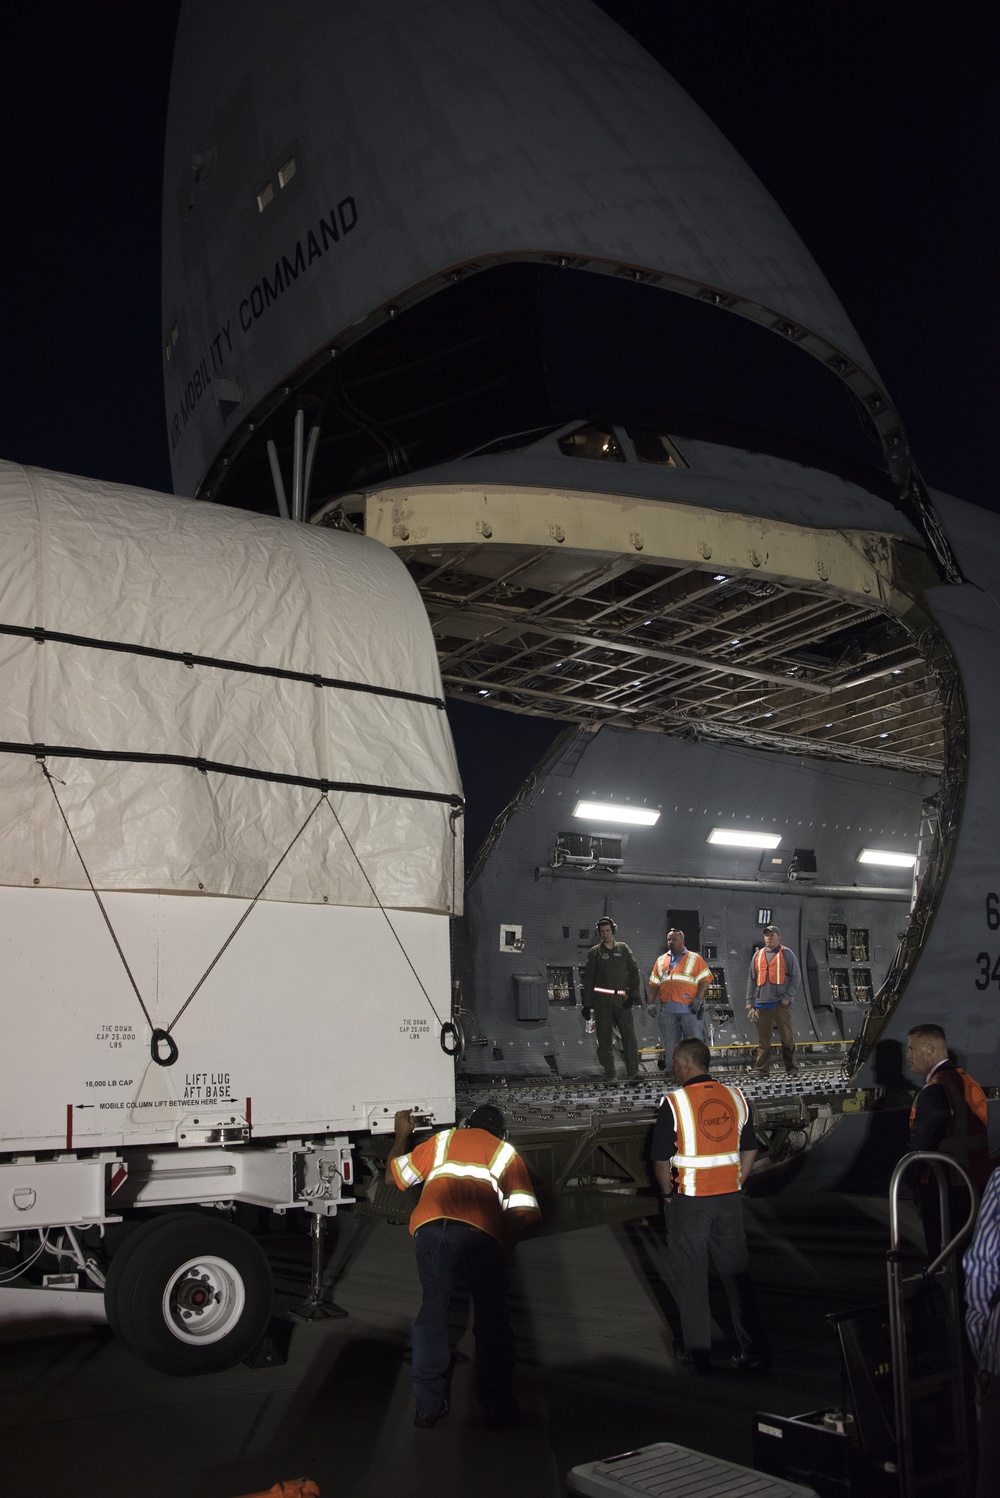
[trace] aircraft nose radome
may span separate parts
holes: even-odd
[[[640,277],[753,317],[795,341],[810,332],[874,377],[871,360],[829,284],[775,202],[710,120],[636,42],[586,0],[374,0],[364,7],[313,7],[303,27],[304,6],[274,8],[262,0],[245,0],[222,42],[212,6],[185,9],[178,32],[167,139],[164,211],[164,314],[166,327],[183,304],[184,342],[166,369],[176,486],[193,493],[224,437],[233,406],[210,396],[216,380],[238,373],[242,416],[327,341],[407,292],[458,267],[480,269],[483,256],[553,255],[581,267]],[[207,399],[186,387],[197,370]]]

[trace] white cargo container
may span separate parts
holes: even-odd
[[[0,928],[4,981],[4,1037],[0,1107],[0,1232],[25,1263],[38,1248],[56,1249],[61,1268],[99,1285],[104,1281],[103,1226],[146,1208],[160,1209],[112,1256],[105,1296],[109,1320],[135,1352],[171,1372],[229,1366],[260,1337],[270,1299],[266,1264],[255,1242],[212,1207],[237,1202],[330,1215],[349,1198],[352,1137],[391,1129],[395,1108],[414,1105],[437,1122],[454,1119],[448,920],[461,904],[461,793],[430,625],[404,566],[373,540],[0,463]]]

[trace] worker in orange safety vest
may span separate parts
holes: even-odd
[[[647,986],[650,1002],[647,1013],[656,1018],[663,1045],[663,1054],[658,1063],[659,1069],[664,1070],[678,1043],[685,1038],[706,1039],[703,1019],[704,997],[712,981],[712,971],[699,953],[687,950],[684,931],[674,928],[667,932],[667,950],[656,961]]]
[[[416,1402],[415,1426],[429,1429],[449,1412],[451,1355],[446,1314],[458,1279],[467,1284],[473,1300],[477,1394],[490,1430],[513,1425],[520,1415],[512,1391],[514,1348],[506,1304],[506,1260],[526,1228],[542,1218],[526,1166],[512,1145],[505,1142],[506,1122],[500,1109],[488,1104],[475,1109],[464,1128],[439,1131],[408,1152],[407,1145],[413,1130],[413,1109],[395,1113],[395,1136],[385,1167],[385,1181],[403,1190],[422,1184],[422,1194],[409,1219],[424,1296],[412,1336],[412,1385]]]
[[[757,1029],[758,1045],[754,1068],[761,1075],[769,1071],[773,1027],[776,1022],[786,1073],[797,1069],[791,1010],[801,982],[801,973],[798,961],[793,951],[782,944],[780,931],[774,924],[764,927],[764,947],[756,951],[751,961],[747,985],[746,1004],[747,1012]]]
[[[985,1188],[991,1169],[988,1134],[988,1104],[981,1086],[949,1057],[946,1035],[942,1027],[929,1022],[909,1029],[906,1057],[910,1070],[925,1079],[910,1112],[910,1152],[938,1152],[951,1157],[966,1170],[978,1194]],[[929,1169],[922,1174],[918,1189],[918,1201],[928,1255],[934,1259],[942,1247],[942,1228],[938,1187]],[[952,1236],[964,1223],[969,1211],[969,1193],[954,1176],[948,1190],[949,1224]]]
[[[735,1370],[765,1370],[771,1362],[768,1341],[750,1277],[740,1188],[759,1150],[747,1100],[739,1089],[717,1082],[710,1076],[711,1052],[703,1040],[691,1038],[680,1041],[672,1056],[673,1072],[681,1087],[665,1095],[656,1115],[651,1152],[656,1177],[664,1198],[664,1213],[673,1292],[680,1314],[682,1337],[673,1347],[681,1371],[696,1373],[710,1371],[711,1319],[708,1290],[708,1261],[711,1256],[725,1288],[739,1348],[730,1361]]]

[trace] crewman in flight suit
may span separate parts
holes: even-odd
[[[614,1031],[619,1033],[628,1077],[633,1080],[639,1076],[638,1050],[631,1009],[639,1000],[641,991],[639,969],[632,951],[626,944],[615,940],[616,924],[610,917],[604,917],[596,923],[597,943],[590,948],[583,977],[583,1012],[586,1019],[595,1017],[598,1059],[608,1080],[615,1080]]]

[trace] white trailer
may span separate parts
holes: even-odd
[[[0,1317],[41,1265],[50,1284],[101,1286],[110,1324],[137,1355],[170,1373],[205,1371],[235,1364],[261,1339],[271,1309],[270,1271],[257,1243],[228,1219],[233,1202],[330,1216],[351,1200],[352,1139],[391,1129],[395,1109],[414,1105],[434,1122],[454,1119],[449,923],[462,901],[461,793],[431,631],[416,588],[391,552],[364,537],[0,463],[0,923],[4,1011],[0,1122]],[[105,1228],[136,1222],[109,1257]]]

